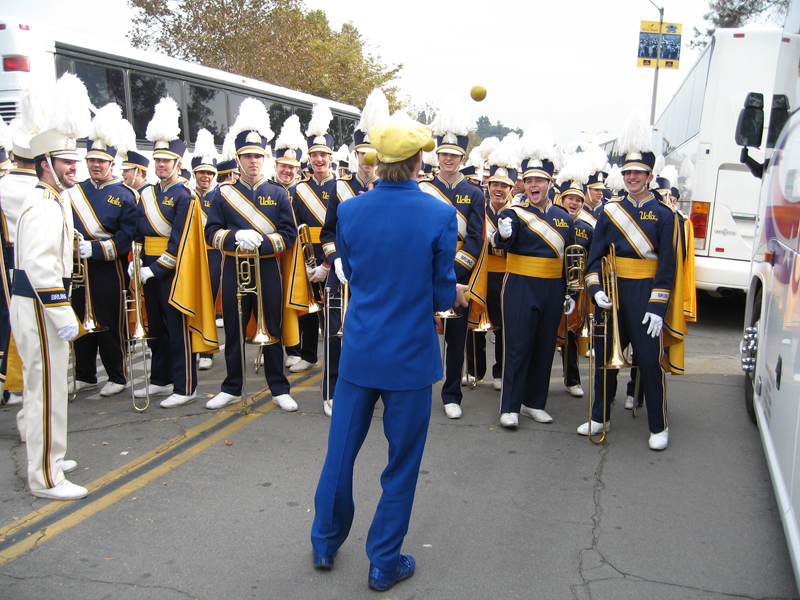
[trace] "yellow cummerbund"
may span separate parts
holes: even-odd
[[[144,254],[147,256],[161,256],[167,250],[169,239],[170,238],[164,237],[146,236],[145,238],[144,249]]]
[[[492,254],[487,254],[485,264],[488,272],[506,272],[506,257],[497,256]]]
[[[617,277],[627,279],[646,279],[655,277],[658,266],[658,261],[650,259],[637,259],[625,258],[616,256]]]
[[[510,273],[532,277],[547,279],[557,279],[563,276],[564,263],[563,259],[553,258],[532,257],[507,253],[506,271]]]
[[[320,227],[309,227],[309,231],[312,243],[317,244],[321,243],[320,239],[320,235],[322,228]]]

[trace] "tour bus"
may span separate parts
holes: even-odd
[[[313,104],[323,101],[329,105],[334,116],[329,132],[333,135],[337,147],[351,144],[360,113],[355,107],[222,71],[171,58],[162,54],[94,41],[86,36],[77,39],[64,31],[53,34],[53,28],[28,20],[0,16],[0,54],[3,64],[0,74],[0,116],[8,123],[20,114],[21,91],[33,83],[52,84],[65,72],[75,73],[86,85],[92,104],[98,108],[113,101],[122,107],[124,116],[134,126],[140,151],[150,152],[153,145],[144,138],[157,101],[167,93],[177,101],[181,110],[181,137],[191,148],[200,127],[211,131],[220,149],[226,132],[235,119],[240,103],[247,97],[254,97],[264,102],[270,116],[271,128],[277,137],[285,118],[297,113],[304,131],[310,119]]]
[[[800,31],[800,2],[793,1],[790,6],[777,60],[759,67],[765,70],[776,65],[775,88],[763,95],[760,90],[749,90],[740,106],[741,113],[738,120],[734,119],[736,143],[742,146],[741,160],[752,173],[751,179],[761,185],[754,231],[752,258],[749,274],[743,336],[741,350],[747,412],[759,428],[797,583],[800,589],[800,530],[797,523],[800,510],[800,456],[797,451],[800,440],[800,128],[799,57],[797,35]],[[750,155],[753,148],[764,147],[759,161]]]
[[[760,183],[751,176],[748,167],[739,162],[740,148],[734,143],[734,128],[747,93],[757,91],[769,97],[775,84],[775,71],[764,66],[776,64],[779,54],[787,43],[797,49],[798,43],[794,35],[786,35],[779,29],[718,29],[655,124],[653,134],[654,152],[663,155],[668,165],[674,165],[679,173],[680,209],[691,218],[694,228],[696,287],[716,296],[746,291],[752,250]],[[611,139],[602,144],[611,164],[621,164],[618,139]],[[763,152],[756,151],[757,158],[763,158]]]

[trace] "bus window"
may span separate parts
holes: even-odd
[[[146,128],[153,115],[155,106],[163,96],[169,95],[178,102],[179,107],[182,106],[181,97],[181,87],[180,82],[159,77],[154,75],[132,71],[130,75],[131,96],[133,103],[133,118],[132,123],[138,140],[146,139]],[[183,128],[181,123],[181,133]]]
[[[295,107],[294,113],[299,117],[302,132],[305,136],[311,118],[312,110],[310,109]]]
[[[287,105],[275,102],[268,106],[268,111],[270,119],[270,127],[275,133],[276,138],[279,135],[284,122],[292,113],[292,108]]]
[[[74,61],[74,72],[85,84],[91,103],[98,108],[115,101],[123,110],[123,115],[126,114],[125,89],[124,73],[122,69],[102,66],[78,61]]]
[[[338,118],[340,122],[340,139],[337,140],[337,146],[344,144],[349,146],[353,141],[353,136],[357,122],[351,118],[340,116]]]
[[[221,145],[228,130],[228,120],[226,106],[225,92],[221,90],[193,85],[187,85],[187,109],[189,136],[193,142],[199,129],[204,128],[211,132],[217,145]]]

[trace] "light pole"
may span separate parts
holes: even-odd
[[[654,125],[656,106],[658,79],[661,56],[662,38],[662,34],[664,15],[664,7],[660,8],[651,0],[647,0],[659,11],[660,17],[658,36],[657,56],[657,60],[655,68],[654,83],[651,108],[650,125]]]

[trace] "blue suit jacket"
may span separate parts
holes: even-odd
[[[458,233],[455,209],[422,192],[415,180],[401,183],[381,181],[375,189],[344,202],[339,206],[336,246],[342,260],[345,273],[350,282],[351,297],[345,318],[339,375],[349,382],[364,387],[391,390],[416,390],[432,384],[442,378],[441,357],[433,312],[452,308],[456,298],[456,279],[453,267]]]

